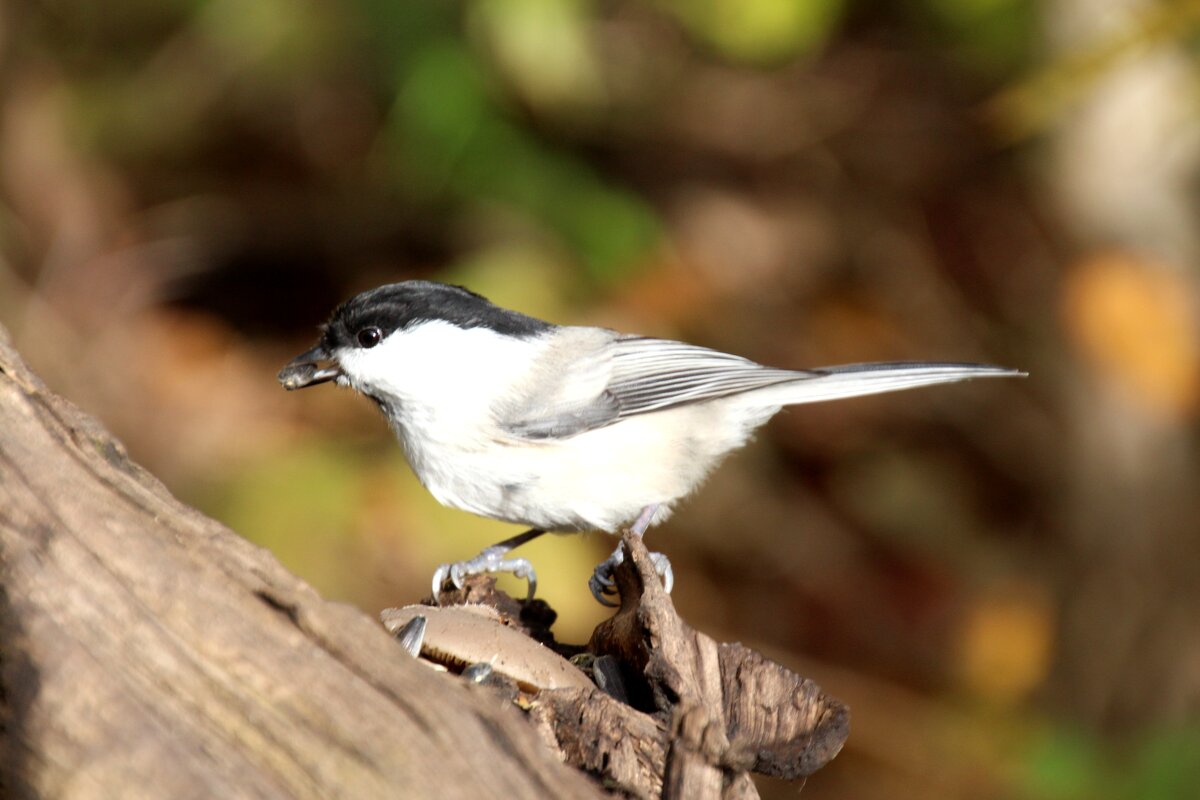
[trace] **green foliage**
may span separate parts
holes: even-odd
[[[1139,738],[1129,737],[1123,748],[1092,735],[1060,729],[1046,734],[1036,741],[1026,755],[1020,782],[1022,795],[1038,800],[1189,800],[1195,797],[1200,783],[1200,727],[1192,726],[1150,732]]]
[[[986,75],[1005,75],[1026,64],[1037,38],[1038,6],[1031,0],[926,0],[925,5],[951,46],[955,55],[973,69]]]
[[[390,127],[396,161],[402,165],[396,176],[410,192],[418,188],[431,201],[441,192],[461,201],[499,203],[513,208],[555,232],[597,280],[609,281],[622,277],[647,257],[659,238],[659,223],[648,205],[633,193],[605,182],[580,159],[545,145],[530,131],[502,112],[490,89],[483,67],[462,41],[448,38],[430,42],[412,57],[401,83]]]
[[[679,19],[695,37],[713,47],[726,58],[751,64],[765,65],[781,63],[814,50],[824,44],[842,17],[846,5],[843,0],[698,0],[660,0],[667,10]]]

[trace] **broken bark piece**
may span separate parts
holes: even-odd
[[[559,753],[565,762],[595,777],[606,789],[616,789],[635,798],[661,798],[667,751],[667,730],[653,717],[616,700],[598,689],[588,691],[565,689],[542,692],[528,712],[548,745]]]
[[[572,687],[590,690],[595,687],[587,676],[563,657],[516,628],[504,625],[497,610],[487,605],[465,605],[437,607],[415,605],[385,610],[380,616],[384,626],[393,635],[416,616],[426,619],[425,633],[420,648],[423,657],[459,670],[474,663],[489,663],[495,672],[512,680],[525,692]]]
[[[671,743],[667,758],[664,797],[722,797],[742,783],[737,773],[752,771],[789,779],[805,777],[833,759],[848,736],[849,721],[847,708],[822,692],[817,685],[739,644],[722,645],[684,624],[663,588],[641,538],[627,535],[623,540],[627,558],[614,572],[622,603],[618,613],[595,628],[589,649],[596,654],[611,654],[644,677],[655,714],[669,721]]]
[[[719,658],[725,721],[733,749],[744,749],[754,759],[747,768],[751,771],[779,778],[794,779],[809,776],[836,756],[849,734],[849,713],[845,706],[825,695],[814,681],[801,677],[756,652],[737,643],[719,645]]]
[[[595,629],[587,651],[605,670],[604,683],[620,683],[625,703],[589,684],[542,690],[526,707],[544,740],[565,762],[594,776],[603,786],[636,797],[741,800],[758,797],[750,772],[801,781],[836,756],[848,734],[848,712],[843,705],[824,694],[817,685],[741,644],[721,644],[683,623],[664,589],[640,537],[625,536],[626,559],[614,573],[621,600],[619,611]],[[515,601],[495,589],[492,576],[472,576],[454,598],[442,597],[443,607],[428,611],[462,613],[479,620],[480,607],[444,606],[447,598],[495,605],[500,618],[516,637],[528,603]],[[490,646],[524,653],[533,643],[495,641]],[[553,611],[541,604],[541,619],[553,620]],[[491,655],[477,650],[470,658],[481,660]],[[388,627],[404,623],[396,616]],[[423,606],[414,606],[411,613],[422,613]]]

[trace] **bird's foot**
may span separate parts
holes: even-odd
[[[618,546],[610,556],[596,567],[589,581],[589,589],[597,601],[606,606],[615,607],[619,604],[607,598],[616,595],[617,591],[613,574],[615,568],[624,561],[623,547]],[[662,579],[665,591],[669,594],[673,587],[674,580],[672,568],[666,554],[651,551],[650,556],[658,576]]]
[[[434,572],[432,580],[432,589],[435,600],[439,595],[447,577],[457,589],[462,589],[464,580],[467,576],[488,573],[509,573],[520,579],[525,579],[528,583],[527,599],[532,599],[535,594],[537,583],[536,573],[530,561],[524,558],[504,558],[511,548],[502,544],[486,548],[474,558],[468,560],[440,565]]]

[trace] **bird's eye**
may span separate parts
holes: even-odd
[[[359,345],[364,348],[371,348],[379,344],[383,339],[382,331],[377,327],[372,326],[360,330],[357,334],[357,340]]]

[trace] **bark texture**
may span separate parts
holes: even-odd
[[[159,798],[600,797],[595,782],[558,761],[515,707],[497,703],[485,689],[434,674],[403,654],[378,623],[352,607],[323,600],[266,552],[172,498],[160,483],[129,460],[120,444],[92,419],[51,393],[29,372],[0,330],[0,797]]]

